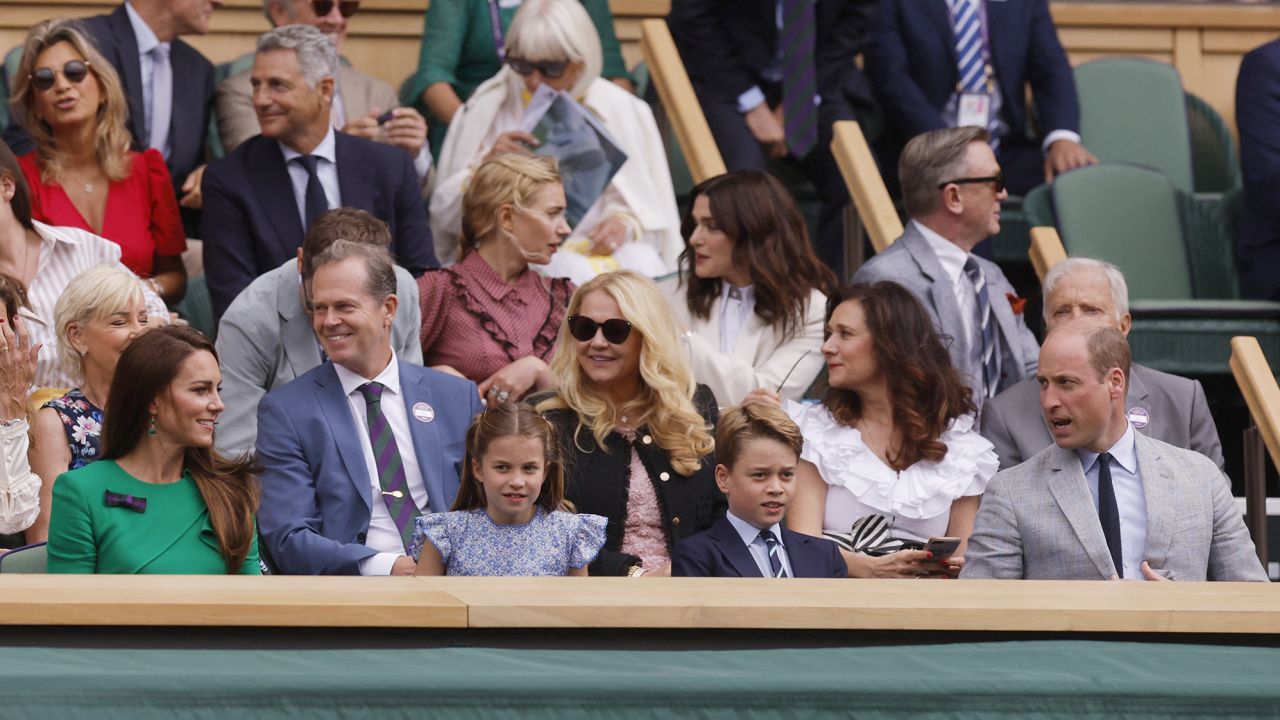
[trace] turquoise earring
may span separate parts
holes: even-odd
[[[153,437],[157,435],[155,424],[155,415],[150,418],[149,426],[146,434],[150,437]]]

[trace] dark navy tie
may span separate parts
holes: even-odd
[[[780,46],[783,52],[783,95],[784,129],[788,151],[796,158],[805,158],[818,143],[818,106],[814,103],[817,92],[817,79],[815,62],[816,0],[782,0],[782,22]]]
[[[1103,453],[1098,458],[1098,512],[1105,539],[1119,578],[1124,578],[1122,546],[1118,507],[1109,466],[1112,458],[1109,453]]]
[[[294,159],[306,170],[308,177],[305,193],[305,209],[304,229],[309,229],[315,219],[328,210],[328,202],[324,190],[317,173],[318,157],[311,155],[303,155]]]

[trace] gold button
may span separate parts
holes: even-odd
[[[660,480],[665,481],[669,481],[670,477],[669,473],[665,472],[661,472],[659,476]]]
[[[677,516],[672,518],[672,524],[675,526],[679,526],[681,523],[681,519]]]
[[[652,443],[652,437],[647,434],[641,437],[641,442],[647,445]]]

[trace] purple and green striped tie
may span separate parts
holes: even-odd
[[[372,446],[382,497],[407,549],[411,541],[416,518],[421,514],[413,500],[409,490],[402,460],[394,435],[387,419],[381,408],[381,397],[385,388],[380,382],[370,382],[358,387],[366,402],[369,437]]]
[[[784,129],[788,151],[796,158],[805,158],[818,143],[818,107],[814,100],[817,94],[817,82],[814,50],[816,29],[815,0],[782,0],[782,23],[780,45],[783,51],[783,95]]]

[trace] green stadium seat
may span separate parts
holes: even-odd
[[[47,572],[47,548],[45,542],[39,542],[14,549],[0,556],[0,574],[8,573],[13,574],[21,573],[28,574]]]

